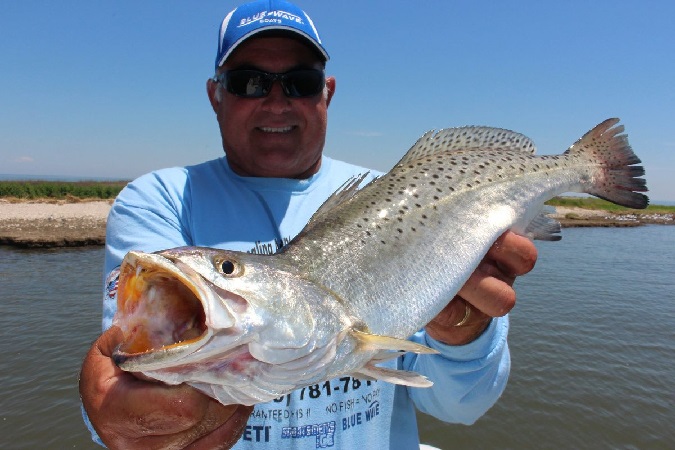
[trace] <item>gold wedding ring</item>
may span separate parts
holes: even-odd
[[[463,326],[468,321],[471,314],[471,308],[468,303],[465,302],[465,312],[464,316],[460,322],[453,326],[458,327]]]

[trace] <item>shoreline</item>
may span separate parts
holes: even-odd
[[[29,201],[11,202],[0,198],[0,244],[20,248],[43,248],[78,247],[95,245],[99,246],[104,245],[106,221],[112,202],[107,200],[84,201],[78,202],[55,201],[51,202],[39,201]]]
[[[75,202],[59,201],[23,201],[15,202],[0,198],[0,244],[20,248],[46,248],[100,246],[105,244],[105,227],[112,200],[99,200]],[[561,222],[562,228],[581,227],[632,227],[651,224],[675,225],[675,214],[616,214],[605,211],[579,208],[555,207],[555,213],[550,216]]]

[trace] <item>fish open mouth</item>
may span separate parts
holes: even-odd
[[[207,331],[204,308],[198,294],[200,289],[194,282],[174,266],[172,262],[156,254],[150,255],[144,253],[143,257],[132,255],[128,256],[122,264],[118,288],[118,309],[114,322],[122,329],[124,340],[116,351],[118,356],[124,355],[128,357],[137,354],[143,354],[189,344],[199,340]]]

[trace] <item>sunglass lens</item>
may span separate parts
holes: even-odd
[[[238,96],[247,97],[263,97],[268,94],[270,83],[265,74],[257,71],[249,70],[228,71],[227,82],[227,88],[229,92]]]
[[[267,96],[271,89],[272,85],[276,80],[280,81],[285,95],[289,97],[308,97],[317,95],[321,92],[325,84],[324,71],[311,69],[290,71],[284,74],[273,74],[255,70],[241,69],[243,70],[234,70],[226,72],[226,87],[229,92],[240,97],[251,98],[259,98]]]
[[[323,88],[325,83],[323,72],[318,70],[298,70],[286,73],[285,75],[285,79],[283,83],[285,92],[289,97],[305,97],[317,95]]]

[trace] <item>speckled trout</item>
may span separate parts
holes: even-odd
[[[118,291],[118,309],[114,323],[122,328],[125,339],[112,356],[120,368],[172,384],[186,382],[224,403],[252,404],[271,400],[304,386],[347,375],[419,387],[429,386],[431,382],[419,374],[380,367],[378,363],[406,352],[430,353],[431,349],[406,340],[436,316],[458,292],[498,237],[508,229],[533,238],[559,240],[560,225],[541,212],[545,201],[564,192],[583,192],[632,208],[645,208],[648,203],[644,173],[617,119],[609,119],[592,129],[561,155],[535,156],[535,147],[529,138],[511,131],[484,127],[453,128],[424,134],[392,170],[359,190],[362,179],[352,180],[324,203],[300,234],[276,255],[260,255],[197,247],[176,248],[153,253],[129,252],[122,263]]]

